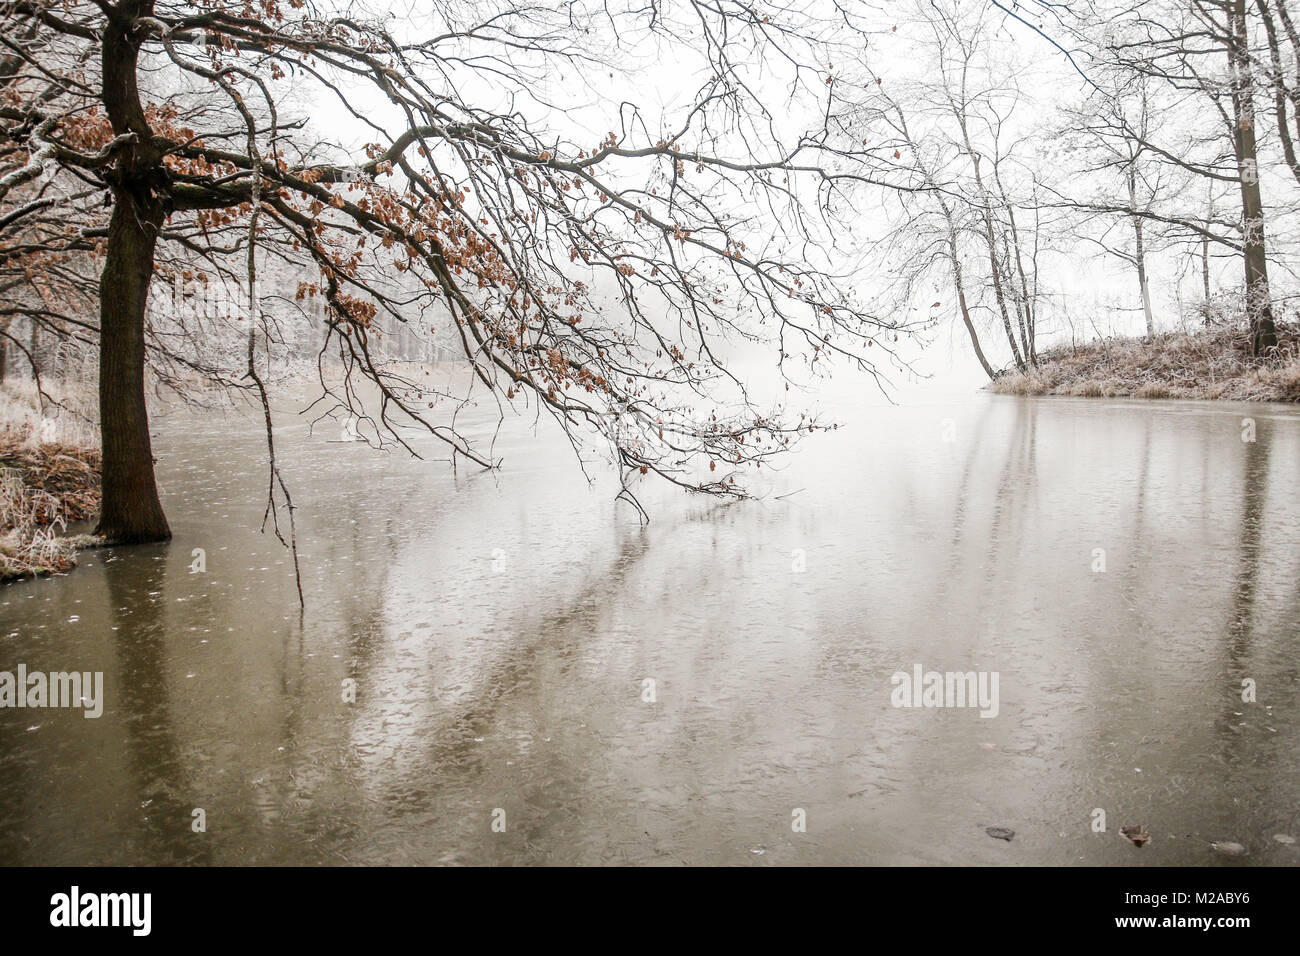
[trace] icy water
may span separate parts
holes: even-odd
[[[307,612],[299,620],[288,553],[259,532],[266,476],[255,420],[178,411],[158,418],[155,448],[175,540],[168,546],[93,552],[70,577],[0,586],[0,671],[103,671],[106,703],[98,720],[74,710],[0,709],[0,864],[1172,864],[1293,865],[1300,861],[1300,812],[1300,412],[1276,406],[979,396],[839,411],[846,428],[814,440],[768,485],[765,499],[726,506],[647,485],[644,528],[599,467],[589,487],[566,444],[528,422],[512,422],[497,440],[500,474],[474,474],[338,441],[339,427],[281,429],[286,475],[298,507]],[[922,670],[998,673],[997,716],[972,708],[894,707],[892,674]],[[1140,822],[1153,837],[1138,850],[1118,830]],[[1223,856],[1209,843],[1243,843],[1247,856]],[[986,827],[1014,829],[1014,840],[990,839]],[[486,434],[495,424],[486,414],[466,428]],[[1255,419],[1255,442],[1243,441],[1243,416]],[[207,569],[190,570],[201,547]]]

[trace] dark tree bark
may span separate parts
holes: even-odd
[[[1245,0],[1233,0],[1231,11],[1231,34],[1229,55],[1234,84],[1232,99],[1235,124],[1233,139],[1238,165],[1243,217],[1243,242],[1245,265],[1246,305],[1249,323],[1252,355],[1260,355],[1278,344],[1267,275],[1267,256],[1264,225],[1265,221],[1259,177],[1256,141],[1253,83]]]
[[[144,383],[145,352],[144,319],[158,230],[162,221],[157,202],[141,204],[119,194],[110,225],[106,263],[101,280],[101,340],[99,356],[99,394],[102,441],[102,505],[98,533],[115,542],[124,544],[166,540],[172,537],[158,497],[148,423]]]
[[[111,184],[115,204],[110,223],[100,294],[99,404],[102,439],[102,507],[97,533],[118,544],[164,541],[171,537],[156,486],[145,396],[145,313],[154,264],[155,247],[167,214],[167,177],[140,102],[136,79],[140,39],[132,25],[135,18],[152,14],[152,0],[123,0],[103,36],[104,101],[115,135],[132,134],[106,178]]]

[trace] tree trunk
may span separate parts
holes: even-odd
[[[102,505],[98,533],[119,544],[169,540],[171,533],[160,503],[155,479],[144,387],[145,348],[144,320],[158,231],[163,218],[157,212],[139,206],[123,195],[119,197],[110,222],[106,262],[101,280],[101,322],[99,364],[99,394],[102,441]]]
[[[1211,289],[1209,263],[1209,241],[1208,237],[1202,237],[1202,275],[1204,299],[1208,306],[1211,296]],[[1208,318],[1208,308],[1207,310],[1207,320]]]
[[[966,117],[962,109],[953,104],[953,114],[960,127],[965,152],[971,163],[980,202],[993,288],[1014,362],[1019,371],[1027,371],[1027,365],[1017,344],[1010,318],[997,255],[997,244],[992,220],[990,191],[986,187],[982,176],[980,154],[974,150],[968,133]]]
[[[962,319],[971,341],[974,352],[983,369],[991,380],[995,378],[997,374],[985,355],[978,337],[978,333],[970,314],[959,252],[957,228],[954,215],[951,208],[940,193],[935,193],[947,226],[947,243],[953,280]]]
[[[959,302],[959,306],[963,322],[970,338],[974,352],[983,369],[991,380],[997,377],[997,374],[986,358],[978,338],[978,334],[971,318],[961,273],[960,265],[954,260],[952,264],[952,269]]]
[[[1234,84],[1232,97],[1235,125],[1233,136],[1238,169],[1242,203],[1246,301],[1252,354],[1259,355],[1276,346],[1277,339],[1268,284],[1264,213],[1259,178],[1253,97],[1253,85],[1246,14],[1246,0],[1234,0],[1231,13],[1232,34],[1229,55]]]
[[[1131,165],[1127,173],[1130,208],[1135,234],[1134,262],[1136,267],[1145,320],[1147,339],[1154,337],[1153,313],[1150,292],[1145,263],[1143,219],[1137,214],[1136,173]]]
[[[1003,236],[1003,244],[1007,265],[1005,274],[1011,287],[1011,295],[1015,309],[1023,357],[1027,365],[1036,366],[1036,356],[1032,345],[1033,337],[1033,322],[1032,301],[1023,264],[1019,233],[1015,217],[1015,207],[1008,195],[1001,179],[998,158],[996,153],[992,164],[994,180],[997,186],[1000,202],[1007,215],[1007,231]],[[1013,266],[1019,278],[1019,287],[1017,289],[1012,271]]]
[[[160,503],[155,479],[144,385],[145,353],[145,311],[153,272],[156,243],[167,215],[167,177],[140,102],[136,78],[139,39],[119,22],[112,22],[103,34],[103,98],[115,135],[134,135],[106,177],[111,182],[115,204],[109,227],[105,263],[100,286],[99,400],[102,441],[102,504],[98,532],[114,543],[128,544],[169,540],[171,533]],[[130,16],[151,15],[152,0],[126,2]]]
[[[1006,297],[1002,281],[1002,275],[997,256],[996,242],[993,229],[991,213],[984,212],[985,236],[988,249],[992,281],[997,302],[1014,361],[1018,369],[1022,371],[1027,370],[1027,365],[1017,344],[1006,301]]]
[[[1135,260],[1145,320],[1147,338],[1153,338],[1154,332],[1153,311],[1149,283],[1145,265],[1143,238],[1143,226],[1141,218],[1134,218],[1135,235]]]
[[[984,354],[978,336],[977,330],[971,318],[965,290],[965,285],[956,242],[956,234],[949,215],[949,239],[950,265],[962,319],[971,341],[974,352],[982,367],[991,380],[996,377],[996,373]],[[947,216],[947,209],[945,205],[945,213]]]
[[[1027,365],[1017,344],[1007,305],[1001,270],[998,260],[997,245],[990,208],[990,194],[984,185],[980,170],[980,158],[971,147],[967,138],[966,144],[972,163],[981,201],[984,230],[984,237],[986,242],[995,297],[1015,364],[1018,370],[1027,371]]]

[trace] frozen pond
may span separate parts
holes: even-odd
[[[71,576],[0,587],[0,670],[104,672],[104,715],[87,720],[80,710],[0,708],[0,864],[668,863],[777,864],[1292,864],[1300,852],[1274,835],[1300,836],[1300,410],[1276,406],[974,396],[961,400],[839,410],[844,429],[812,439],[770,483],[764,499],[726,505],[646,484],[647,527],[622,503],[606,470],[589,487],[562,439],[517,420],[498,437],[499,474],[475,474],[337,441],[339,428],[290,424],[279,433],[286,476],[297,505],[307,611],[300,622],[289,555],[260,525],[266,476],[257,419],[175,411],[156,420],[160,480],[175,539],[169,546],[89,553]],[[996,717],[976,707],[896,707],[891,674],[927,671],[998,674]],[[1138,822],[1153,836],[1140,850],[1118,834]],[[1246,857],[1214,853],[1212,841],[1243,843]],[[1014,829],[1014,840],[991,839],[982,826]],[[1107,833],[1093,833],[1094,810],[1105,810]],[[193,810],[203,809],[207,832],[192,832]],[[1242,441],[1244,416],[1255,420],[1255,441]]]

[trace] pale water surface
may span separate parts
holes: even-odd
[[[107,702],[100,720],[73,711],[0,709],[0,864],[692,863],[753,864],[1297,864],[1300,850],[1273,835],[1300,836],[1300,412],[1276,406],[979,396],[839,409],[845,428],[813,440],[768,484],[764,500],[725,505],[650,484],[644,490],[652,522],[643,528],[599,466],[589,487],[565,442],[525,421],[511,422],[496,441],[503,471],[478,475],[338,441],[337,424],[311,433],[287,414],[279,439],[298,513],[307,607],[300,623],[288,553],[259,527],[267,474],[256,419],[182,411],[159,416],[155,449],[175,539],[170,545],[90,553],[71,576],[0,587],[0,669],[104,671]],[[999,672],[1000,714],[987,720],[974,709],[894,709],[890,675],[914,668]],[[1139,851],[1117,833],[1123,824],[1145,823],[1153,841]],[[1242,842],[1247,857],[1222,857],[1208,842]],[[486,413],[461,423],[485,435],[496,422]],[[1011,843],[989,838],[981,825],[1015,829]],[[1108,833],[1091,832],[1093,808],[1106,810]],[[206,573],[190,573],[193,548],[206,550]],[[1241,441],[1245,415],[1256,419],[1257,442]],[[193,809],[206,811],[207,833],[191,832]],[[1256,681],[1258,703],[1242,703],[1245,678]],[[806,811],[807,833],[791,832],[794,809]],[[493,809],[505,810],[506,833],[492,832]],[[345,679],[356,680],[357,702],[343,702]],[[643,702],[644,679],[655,680],[655,703]]]

